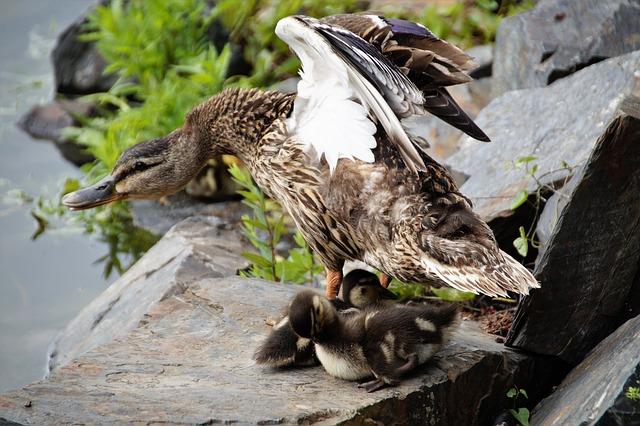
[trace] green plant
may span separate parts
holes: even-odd
[[[630,386],[626,389],[625,394],[625,395],[629,400],[640,402],[640,386],[634,387],[635,386]],[[639,380],[635,382],[638,383],[636,384],[640,385],[640,380]]]
[[[462,291],[453,288],[445,287],[437,288],[432,286],[431,290],[434,295],[441,300],[449,302],[466,302],[475,300],[476,295],[475,293]]]
[[[289,1],[273,0],[249,0],[245,1],[231,0],[219,0],[213,13],[230,32],[230,41],[243,47],[244,60],[253,68],[250,76],[236,77],[236,81],[242,86],[265,87],[272,85],[297,74],[299,62],[295,56],[290,53],[288,46],[277,37],[274,31],[278,21],[287,16],[301,14],[318,17],[361,10],[361,4],[355,0],[293,0]]]
[[[524,407],[517,408],[518,400],[521,396],[528,400],[528,395],[524,389],[520,389],[514,385],[506,394],[507,397],[512,400],[512,408],[508,410],[514,418],[523,426],[529,426],[529,421],[530,413],[528,409]]]
[[[524,156],[515,160],[512,164],[514,168],[523,170],[525,176],[533,180],[536,186],[530,200],[529,190],[525,189],[518,191],[514,197],[510,207],[514,211],[529,201],[534,207],[534,217],[528,227],[520,226],[518,230],[519,236],[513,241],[513,245],[521,256],[526,257],[529,251],[529,246],[539,249],[541,244],[534,238],[535,232],[535,227],[543,204],[546,200],[544,192],[557,194],[562,197],[567,197],[567,195],[558,190],[555,185],[543,182],[543,179],[560,171],[567,171],[564,181],[560,186],[564,186],[575,168],[569,165],[566,161],[562,161],[560,168],[552,170],[539,174],[539,165],[535,163],[538,157],[532,156]]]
[[[394,6],[383,7],[382,11],[386,16],[404,18],[420,22],[436,35],[462,48],[468,48],[480,44],[490,43],[494,41],[499,24],[504,17],[511,16],[525,11],[533,7],[535,3],[531,0],[516,1],[477,0],[479,1],[462,1],[445,4],[429,4],[421,10],[415,11],[408,10]]]
[[[405,283],[394,279],[390,284],[389,289],[400,299],[404,299],[423,296],[425,293],[425,286],[421,284],[413,283]]]
[[[279,252],[278,248],[284,237],[291,237],[291,229],[285,225],[287,217],[278,204],[268,199],[260,189],[256,186],[247,170],[232,163],[229,169],[232,178],[241,188],[237,191],[243,198],[242,202],[250,208],[252,212],[251,216],[244,214],[242,218],[242,231],[258,252],[243,252],[244,257],[251,262],[251,267],[243,274],[247,276],[282,282],[306,283],[314,282],[316,276],[322,271],[322,267],[316,260],[300,233],[296,232],[292,237],[296,247],[290,249],[286,258]]]

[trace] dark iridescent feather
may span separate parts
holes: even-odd
[[[425,110],[476,139],[489,142],[489,138],[460,107],[443,87],[468,82],[472,79],[465,72],[472,67],[471,58],[455,46],[437,37],[425,27],[409,21],[375,15],[359,14],[361,15],[336,15],[323,18],[323,22],[340,26],[360,36],[378,50],[396,66],[404,72],[407,76],[423,93]]]

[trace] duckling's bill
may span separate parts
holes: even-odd
[[[66,194],[62,199],[63,204],[73,210],[82,210],[91,208],[106,204],[115,201],[126,198],[126,194],[121,194],[116,191],[115,184],[115,180],[112,175],[108,175],[95,184],[91,186]]]

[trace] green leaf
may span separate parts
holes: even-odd
[[[462,302],[467,301],[474,300],[477,294],[470,292],[466,292],[447,287],[443,287],[441,288],[431,288],[431,290],[436,296],[444,301],[453,302]]]
[[[528,245],[529,241],[525,230],[523,226],[519,226],[519,234],[520,236],[513,241],[513,245],[521,256],[526,257],[528,253]]]
[[[513,388],[509,389],[506,395],[509,398],[513,398],[517,395],[517,391],[516,388]]]
[[[510,412],[517,421],[523,426],[529,426],[529,421],[530,413],[528,409],[526,408],[519,408],[517,411],[513,409],[508,410],[510,411]]]
[[[523,395],[524,397],[528,399],[528,397],[527,392],[523,389],[519,389],[519,393]]]
[[[522,156],[524,157],[519,157],[515,162],[515,166],[518,167],[520,167],[533,161],[537,160],[537,157],[533,156]]]
[[[516,195],[512,201],[510,208],[511,210],[515,210],[526,202],[528,199],[529,194],[527,190],[520,190]]]
[[[242,255],[244,257],[251,262],[256,265],[265,268],[271,267],[272,263],[266,258],[258,254],[249,252],[243,252]]]

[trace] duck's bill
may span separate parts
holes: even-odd
[[[102,205],[125,198],[124,194],[117,193],[115,189],[115,180],[111,175],[107,175],[105,178],[93,185],[65,195],[62,199],[62,204],[73,210],[82,210],[96,207]]]

